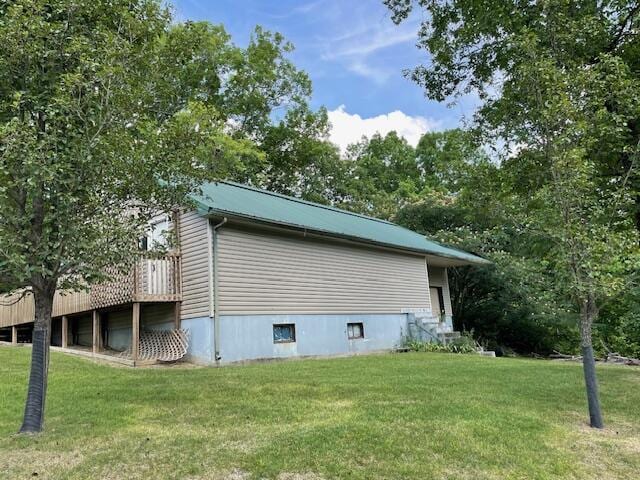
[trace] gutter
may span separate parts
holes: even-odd
[[[219,306],[219,294],[218,290],[219,286],[218,271],[218,253],[217,230],[227,223],[228,219],[225,216],[222,221],[211,228],[212,236],[213,262],[213,299],[214,307],[213,311],[214,343],[214,359],[216,363],[221,359],[220,350],[220,329]]]

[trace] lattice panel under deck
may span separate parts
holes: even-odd
[[[182,329],[165,331],[146,330],[141,333],[139,344],[139,356],[138,360],[175,361],[182,359],[187,353],[189,342],[189,331]],[[131,358],[131,346],[120,356]]]

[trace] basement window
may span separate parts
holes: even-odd
[[[364,338],[364,332],[363,323],[359,322],[361,323],[349,323],[347,324],[347,328],[348,338],[351,339],[357,339]]]
[[[273,339],[274,343],[292,343],[296,341],[295,330],[295,324],[273,324]]]

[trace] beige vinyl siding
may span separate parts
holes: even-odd
[[[77,317],[73,319],[73,322],[77,322],[77,341],[76,345],[91,347],[93,343],[93,320],[91,315],[82,315],[84,316]],[[70,335],[70,340],[74,340],[71,337]]]
[[[425,258],[340,242],[295,235],[281,235],[270,231],[246,230],[224,226],[219,232],[218,273],[220,281],[219,296],[221,314],[367,313],[399,313],[406,308],[429,308],[429,292]]]
[[[174,303],[158,303],[156,304],[146,304],[142,306],[141,320],[142,324],[142,328],[150,328],[156,325],[161,324],[174,323]]]
[[[35,315],[35,306],[33,296],[30,292],[23,297],[23,291],[19,291],[11,294],[0,294],[0,327],[4,327],[26,323],[34,321]]]
[[[210,298],[211,294],[210,283],[210,244],[208,228],[208,220],[199,215],[194,211],[180,214],[180,244],[182,259],[182,287],[183,297],[181,315],[183,319],[203,317],[210,315]]]
[[[131,329],[132,325],[132,312],[131,308],[126,310],[122,310],[110,312],[103,314],[107,321],[108,327],[110,330],[113,329],[115,330],[120,329]]]
[[[450,292],[447,271],[447,268],[430,266],[428,268],[430,285],[434,287],[442,287],[445,314],[450,316],[453,314],[452,309]]]
[[[149,326],[166,323],[172,323],[174,320],[174,304],[172,302],[168,303],[143,304],[141,312],[141,324],[142,328]],[[132,329],[132,309],[128,308],[123,310],[113,311],[103,314],[107,320],[109,329]]]
[[[131,342],[132,316],[132,311],[129,307],[129,309],[110,312],[106,314],[106,319],[108,328],[107,339],[107,346],[112,349],[121,351],[126,349]],[[128,339],[123,341],[123,338]]]

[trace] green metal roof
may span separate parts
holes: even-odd
[[[201,186],[202,194],[193,196],[199,213],[205,216],[220,216],[236,217],[256,222],[274,224],[318,233],[419,252],[455,260],[457,264],[486,264],[491,262],[478,256],[456,249],[447,247],[428,239],[422,235],[390,222],[334,208],[231,182],[222,181],[214,183],[208,183]]]

